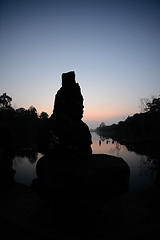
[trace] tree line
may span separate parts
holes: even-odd
[[[143,110],[141,113],[137,113],[132,116],[129,116],[125,121],[121,121],[117,124],[113,124],[109,126],[106,126],[104,122],[101,123],[99,127],[94,130],[100,135],[106,138],[112,138],[122,143],[128,144],[129,147],[134,149],[135,148],[143,149],[147,154],[147,151],[151,151],[155,153],[156,155],[160,155],[159,145],[160,133],[160,98],[153,98],[151,101],[147,100],[142,102],[143,104]]]
[[[49,116],[46,112],[42,112],[39,116],[36,109],[34,106],[31,106],[27,109],[26,109],[22,107],[15,109],[12,106],[12,98],[5,93],[3,93],[0,97],[0,124],[1,132],[3,132],[3,136],[6,136],[13,146],[14,145],[32,145],[36,143],[36,140],[37,134],[40,128],[44,125],[47,120]],[[3,139],[1,139],[2,144],[3,143]]]

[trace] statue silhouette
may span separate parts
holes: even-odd
[[[92,154],[91,146],[92,142],[91,135],[88,126],[82,121],[83,115],[83,98],[79,84],[75,80],[75,72],[62,73],[62,86],[57,92],[55,97],[53,113],[46,123],[38,138],[39,151],[45,155],[39,159],[36,166],[37,178],[33,180],[32,185],[45,199],[45,209],[47,205],[47,216],[54,220],[54,225],[59,226],[66,231],[70,229],[80,232],[82,227],[90,233],[94,229],[96,229],[99,223],[99,218],[100,214],[103,214],[103,201],[104,199],[128,190],[128,184],[129,170],[128,166],[123,159],[105,154]],[[89,228],[89,223],[92,228]]]
[[[55,97],[53,113],[49,119],[42,133],[38,138],[39,151],[43,153],[44,155],[37,163],[36,169],[39,183],[47,188],[70,188],[77,184],[75,178],[73,182],[73,176],[77,178],[79,183],[80,182],[78,178],[83,176],[86,168],[84,166],[90,158],[92,154],[91,143],[92,145],[91,135],[88,126],[82,121],[83,115],[83,98],[79,84],[75,80],[75,74],[72,70],[72,72],[64,73],[62,75],[62,86],[57,92]]]
[[[93,195],[103,197],[107,194],[118,194],[124,191],[125,193],[128,189],[129,168],[127,164],[123,159],[105,154],[92,154],[91,146],[92,142],[91,135],[88,126],[82,121],[83,115],[83,98],[79,84],[75,80],[75,74],[74,71],[62,74],[62,87],[57,92],[55,97],[53,113],[47,121],[44,129],[38,138],[39,151],[45,155],[37,162],[36,169],[38,178],[33,181],[33,185],[36,185],[40,191],[49,193],[56,190],[78,193],[78,198],[84,196],[90,192]]]
[[[65,154],[69,154],[68,157],[71,157],[76,154],[77,156],[81,155],[85,155],[85,158],[91,154],[91,146],[92,142],[91,139],[91,135],[88,126],[82,121],[83,113],[83,98],[79,84],[75,82],[75,72],[62,73],[62,87],[58,91],[55,97],[54,108],[53,113],[50,119],[50,129],[52,129],[52,133],[56,138],[59,142],[59,147],[65,151]]]

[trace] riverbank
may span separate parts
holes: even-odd
[[[67,209],[65,198],[62,199],[61,203],[66,207],[67,211],[65,213],[63,206],[55,206],[53,201],[54,197],[47,201],[34,190],[30,187],[16,182],[14,188],[5,193],[1,196],[0,215],[3,236],[8,237],[12,237],[27,239],[60,239],[114,239],[122,237],[125,239],[142,239],[150,237],[154,238],[159,233],[160,215],[160,189],[156,187],[151,189],[138,192],[127,193],[117,197],[111,197],[103,201],[88,199],[83,206],[84,208],[79,211],[82,205],[79,201],[79,206],[75,206],[74,213]],[[84,211],[85,207],[89,208],[87,216]],[[54,213],[56,208],[56,216]]]

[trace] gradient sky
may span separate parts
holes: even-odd
[[[98,126],[103,121],[107,124],[117,123],[118,121],[127,119],[126,117],[140,111],[140,99],[145,98],[158,97],[160,93],[160,1],[150,0],[91,0],[56,0],[3,0],[0,5],[0,95],[5,92],[13,98],[12,105],[16,108],[23,107],[27,109],[32,105],[37,109],[38,113],[44,111],[51,115],[53,107],[53,103],[56,92],[61,86],[61,73],[75,70],[76,76],[76,81],[80,84],[84,98],[85,111],[83,120],[91,127]]]

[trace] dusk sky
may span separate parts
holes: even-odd
[[[12,99],[12,106],[15,108],[23,107],[27,109],[32,105],[36,108],[39,114],[44,111],[51,115],[53,108],[53,103],[56,92],[61,86],[61,73],[75,70],[76,80],[80,85],[84,99],[84,116],[83,120],[91,127],[97,127],[102,121],[108,125],[123,120],[135,113],[140,112],[140,99],[145,98],[158,97],[160,94],[160,1],[150,0],[61,0],[5,0],[0,2],[0,95],[6,92]]]

